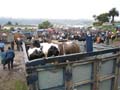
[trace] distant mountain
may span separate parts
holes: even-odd
[[[47,20],[54,24],[65,25],[88,25],[92,23],[92,21],[90,20],[85,19],[73,20],[69,19],[71,20],[67,19],[21,19],[7,18],[0,18],[0,24],[5,24],[9,21],[10,21],[14,24],[17,22],[19,24],[31,25],[36,24],[34,25],[41,23],[46,20]]]

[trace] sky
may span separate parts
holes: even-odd
[[[108,12],[110,9],[115,8],[120,12],[120,0],[0,0],[0,17],[17,18],[35,19],[41,19],[39,18],[46,19],[93,19],[93,15],[98,15],[105,12]],[[115,18],[120,20],[120,17]]]

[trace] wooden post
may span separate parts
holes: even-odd
[[[93,79],[94,81],[93,86],[93,90],[99,90],[99,75],[100,71],[101,63],[99,59],[96,59],[93,65]]]
[[[72,77],[72,68],[70,64],[67,64],[65,72],[65,90],[73,90],[73,86]]]
[[[118,80],[120,76],[119,75],[119,66],[120,60],[120,56],[118,56],[115,63],[115,76],[114,83],[113,90],[118,90]]]

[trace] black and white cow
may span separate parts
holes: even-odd
[[[45,57],[46,58],[52,56],[58,56],[60,52],[60,51],[57,44],[51,43],[40,43],[35,41],[34,43],[33,41],[32,47],[29,48],[27,52],[28,54],[29,60],[33,60],[33,59]]]
[[[31,46],[28,50],[28,54],[29,60],[31,60],[43,57],[44,55],[41,50],[40,48],[35,47],[31,48]]]
[[[42,52],[44,53],[45,57],[56,56],[58,56],[60,51],[58,45],[53,43],[42,43],[40,44]]]

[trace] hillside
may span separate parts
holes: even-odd
[[[31,24],[38,24],[46,20],[48,20],[52,23],[54,24],[67,25],[89,25],[93,22],[91,20],[83,19],[76,20],[66,19],[21,19],[7,18],[0,18],[0,24],[5,24],[9,21],[11,21],[14,25],[17,21],[18,24],[26,24],[24,25],[28,24],[26,25]]]

